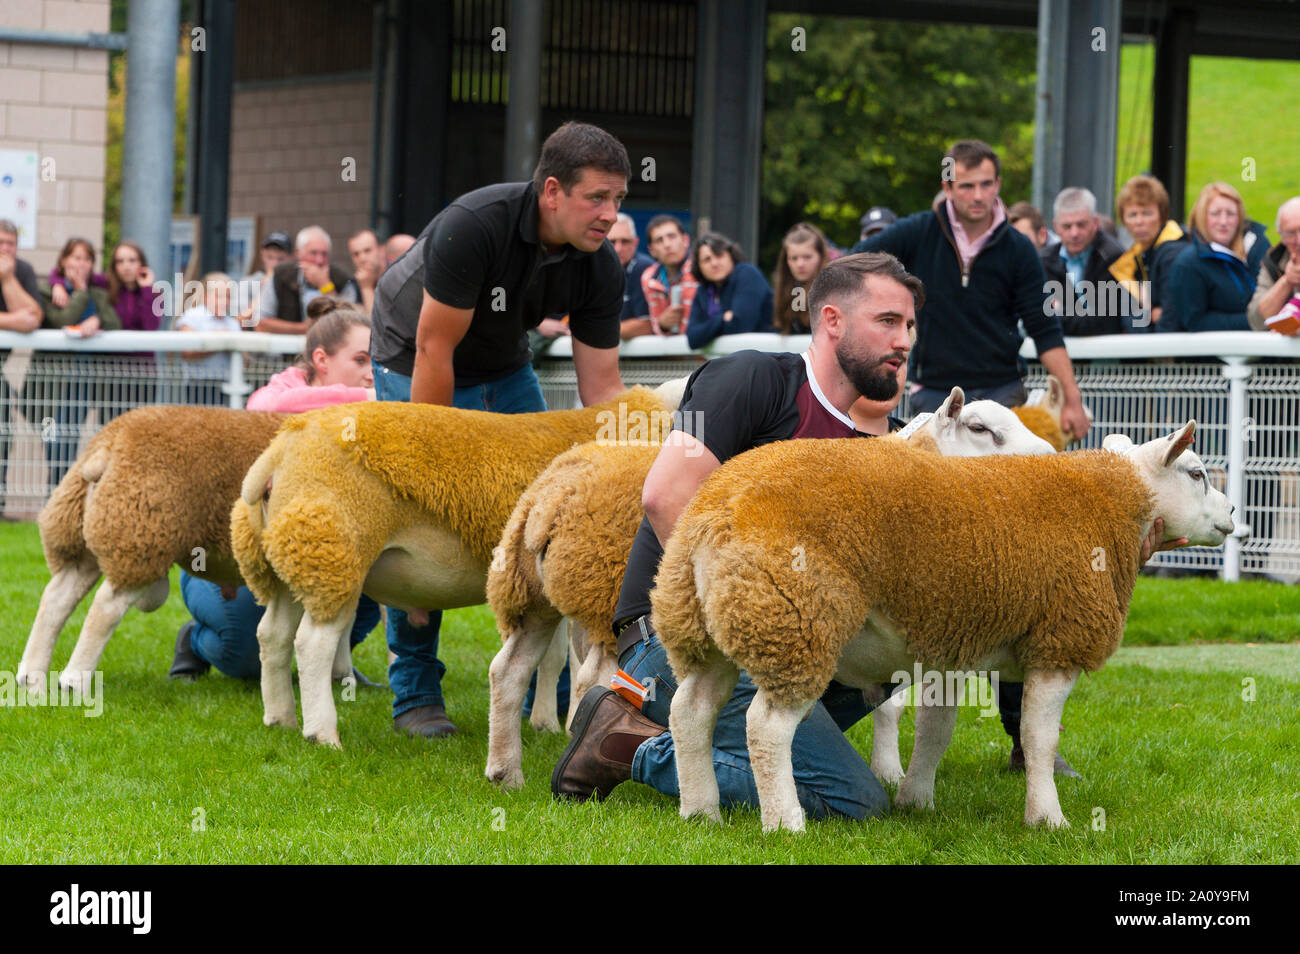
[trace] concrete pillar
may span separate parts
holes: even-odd
[[[135,240],[142,246],[158,278],[167,278],[174,177],[175,66],[178,48],[179,0],[132,0],[128,9],[127,82],[124,124],[121,236]]]
[[[507,41],[509,72],[504,171],[505,181],[525,181],[530,179],[538,159],[541,140],[541,67],[546,5],[540,0],[511,0]]]
[[[1112,216],[1115,180],[1122,0],[1039,0],[1037,91],[1033,188],[1033,200],[1050,222],[1052,201],[1061,189],[1071,185],[1088,188],[1097,196],[1099,213]]]

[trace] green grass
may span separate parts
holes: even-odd
[[[1268,226],[1271,242],[1278,241],[1275,228],[1276,211],[1281,202],[1297,193],[1297,181],[1294,173],[1297,138],[1294,125],[1285,121],[1283,104],[1290,102],[1300,85],[1300,62],[1197,56],[1191,59],[1189,92],[1187,184],[1184,209],[1189,213],[1202,187],[1210,181],[1226,181],[1241,192],[1248,216]],[[1150,170],[1152,99],[1151,82],[1154,66],[1154,46],[1149,43],[1124,45],[1121,59],[1116,191],[1131,175]],[[1244,159],[1254,159],[1253,180],[1243,179]]]
[[[104,653],[104,714],[93,719],[74,709],[0,709],[0,863],[245,862],[1020,863],[1236,863],[1300,861],[1300,741],[1293,730],[1300,701],[1300,650],[1292,626],[1268,624],[1296,614],[1296,586],[1142,579],[1134,607],[1158,642],[1196,605],[1222,606],[1256,645],[1125,646],[1104,670],[1081,680],[1067,707],[1061,749],[1087,777],[1059,784],[1063,810],[1075,827],[1058,833],[1023,829],[1024,778],[1003,771],[1008,746],[998,721],[965,707],[939,775],[936,814],[902,814],[864,825],[845,822],[812,823],[804,836],[760,837],[756,813],[736,810],[721,828],[679,820],[672,800],[639,785],[623,785],[605,804],[555,805],[547,780],[565,740],[524,729],[526,788],[503,795],[482,777],[487,733],[486,667],[499,642],[483,607],[449,613],[444,631],[445,690],[462,735],[432,743],[401,738],[392,731],[387,692],[360,690],[356,702],[340,702],[341,753],[309,745],[296,733],[262,727],[258,687],[213,674],[193,684],[166,680],[174,633],[185,615],[177,594],[156,614],[129,613]],[[0,525],[5,572],[0,582],[0,669],[15,670],[46,574],[32,525]],[[356,654],[363,672],[383,672],[383,645],[376,633]],[[53,665],[67,661],[83,610],[64,631]],[[871,726],[864,722],[849,734],[860,750],[869,751]],[[1207,639],[1232,639],[1232,628],[1207,627]],[[903,718],[903,751],[910,746],[913,718]],[[1280,594],[1256,614],[1248,608],[1269,593]],[[1242,699],[1246,678],[1254,679],[1254,701]],[[192,830],[200,808],[206,830]]]

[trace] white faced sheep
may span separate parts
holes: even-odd
[[[490,666],[491,706],[487,777],[509,789],[523,786],[521,713],[530,672],[545,658],[551,635],[562,616],[570,620],[570,632],[585,635],[585,658],[574,651],[571,697],[578,700],[592,685],[607,684],[618,669],[612,619],[634,538],[643,516],[641,497],[646,476],[659,450],[658,446],[611,446],[597,442],[580,446],[559,456],[523,493],[507,523],[487,577],[487,592],[504,644]],[[909,434],[909,442],[945,456],[1051,453],[1051,438],[1061,439],[1059,426],[1042,410],[1028,417],[1046,431],[1038,437],[1013,412],[989,400],[965,404],[962,390],[956,387],[937,412]],[[893,705],[877,709],[874,764],[898,763],[898,707]],[[539,673],[538,696],[548,689]]]
[[[32,692],[42,692],[58,635],[74,610],[102,575],[105,581],[96,593],[74,651],[60,678],[61,686],[88,685],[112,631],[132,605],[148,613],[163,605],[168,595],[168,572],[174,563],[203,578],[231,587],[243,583],[230,550],[229,515],[247,469],[270,442],[285,415],[211,408],[162,406],[136,409],[117,418],[96,434],[53,492],[38,519],[46,561],[52,576],[43,592],[18,672],[18,681]]]
[[[804,821],[791,770],[790,742],[797,725],[833,677],[852,686],[880,682],[915,664],[950,670],[1014,668],[1025,672],[1022,739],[1027,765],[1026,824],[1065,825],[1052,776],[1062,707],[1081,670],[1097,671],[1119,645],[1146,535],[1162,517],[1167,541],[1185,537],[1194,545],[1218,545],[1233,528],[1230,504],[1208,481],[1202,462],[1190,450],[1194,421],[1176,432],[1120,454],[1105,450],[1035,457],[942,458],[917,452],[900,441],[793,441],[761,447],[729,461],[705,482],[686,509],[668,543],[651,596],[656,627],[680,682],[671,707],[683,816],[720,817],[710,744],[717,715],[743,667],[759,687],[747,717],[748,741],[765,830],[802,830]],[[957,710],[945,704],[917,710],[917,744],[896,804],[932,806],[935,767],[951,736]],[[813,499],[801,492],[811,476],[824,491]],[[807,551],[799,571],[789,557],[796,546]]]
[[[258,628],[262,666],[261,681],[266,725],[297,726],[290,665],[296,648],[303,707],[303,733],[307,738],[338,746],[337,715],[330,687],[331,660],[341,670],[347,649],[346,635],[361,593],[419,618],[433,610],[481,604],[491,554],[521,492],[560,452],[598,437],[612,416],[645,421],[666,431],[684,384],[675,380],[654,391],[637,387],[603,404],[576,410],[507,415],[428,405],[389,403],[341,406],[294,416],[249,471],[230,520],[234,552],[249,587],[267,610]],[[538,694],[538,704],[554,706],[554,692]]]

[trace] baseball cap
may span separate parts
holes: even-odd
[[[286,251],[292,251],[292,243],[287,233],[280,231],[274,231],[268,234],[261,247],[276,247]]]
[[[861,229],[866,236],[882,231],[897,221],[897,215],[887,207],[872,207],[860,220]]]

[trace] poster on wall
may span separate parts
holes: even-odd
[[[0,150],[0,219],[8,219],[18,226],[18,243],[20,249],[34,249],[36,245],[36,224],[38,181],[38,157],[36,152],[20,150]]]
[[[238,278],[247,274],[251,271],[258,247],[257,242],[257,218],[252,216],[238,216],[229,218],[227,228],[227,242],[226,271],[228,275]]]
[[[170,238],[170,261],[169,276],[178,274],[191,279],[190,269],[198,267],[197,253],[198,245],[198,219],[194,216],[179,216],[172,219]]]

